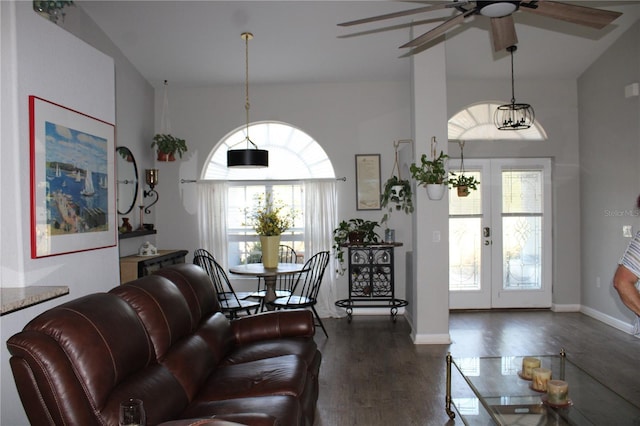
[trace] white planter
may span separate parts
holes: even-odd
[[[432,200],[440,200],[443,198],[446,187],[444,184],[427,184],[426,187],[428,197]]]

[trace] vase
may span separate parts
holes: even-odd
[[[157,152],[157,160],[160,161],[175,161],[175,158],[174,153],[165,153],[159,150]]]
[[[260,236],[260,239],[262,251],[262,262],[265,268],[277,268],[279,260],[279,255],[280,235],[275,236]]]
[[[129,221],[129,218],[125,217],[123,217],[122,220],[123,222],[119,229],[120,233],[124,233],[131,232],[132,230],[132,226]]]
[[[445,189],[446,188],[444,184],[427,184],[426,187],[428,197],[432,200],[440,200],[443,198]]]

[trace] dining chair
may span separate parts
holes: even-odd
[[[268,303],[276,309],[288,309],[311,308],[318,323],[323,330],[326,337],[328,337],[327,332],[315,308],[318,294],[326,268],[329,262],[329,251],[321,251],[310,258],[305,264],[302,272],[296,275],[296,280],[291,292],[288,296],[280,297]]]
[[[194,255],[193,263],[203,268],[212,281],[216,290],[221,309],[221,311],[231,319],[238,317],[238,312],[244,311],[251,316],[252,310],[256,313],[262,302],[250,300],[245,300],[252,292],[235,292],[224,269],[220,266],[211,254],[202,249],[198,249],[200,254]]]

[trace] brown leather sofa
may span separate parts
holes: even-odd
[[[143,399],[148,425],[179,421],[172,424],[313,425],[318,394],[318,377],[321,355],[313,338],[315,331],[312,314],[307,310],[269,312],[230,321],[221,313],[212,283],[202,269],[192,264],[180,264],[159,270],[154,274],[114,288],[108,292],[87,295],[46,311],[28,323],[22,331],[8,339],[7,346],[12,356],[10,362],[20,397],[32,425],[118,425],[119,402],[131,398]]]

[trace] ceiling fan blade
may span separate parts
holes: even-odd
[[[491,18],[491,33],[494,52],[497,52],[517,44],[518,40],[516,34],[514,20],[511,14],[503,17],[495,18]]]
[[[455,1],[455,2],[432,5],[387,14],[341,23],[337,26],[350,26],[373,22],[405,16],[442,9],[463,6],[469,3],[468,1]]]
[[[468,16],[476,12],[475,8],[460,14],[453,17],[441,24],[424,34],[404,44],[399,48],[415,47],[426,43],[438,37],[443,34],[450,29],[464,22],[464,19]]]
[[[598,29],[602,29],[623,14],[618,12],[552,1],[534,1],[526,2],[522,1],[520,10],[548,17]]]

